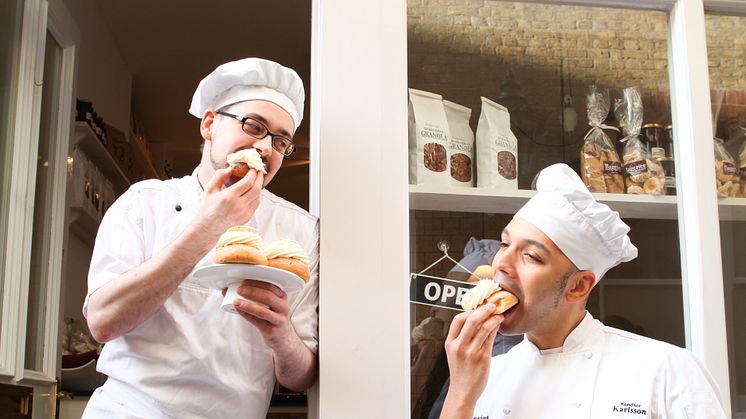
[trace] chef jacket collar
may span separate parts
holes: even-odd
[[[553,348],[546,350],[549,352],[545,353],[526,337],[524,339],[532,352],[538,355],[557,353],[565,353],[574,351],[580,349],[594,330],[594,324],[595,320],[591,314],[586,311],[584,318],[571,332],[566,338],[561,348]],[[558,351],[554,349],[562,349]]]

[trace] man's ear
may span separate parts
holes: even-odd
[[[212,141],[212,136],[213,124],[216,118],[216,114],[214,110],[207,108],[202,117],[200,125],[200,131],[202,136],[205,141]]]
[[[588,296],[592,290],[595,284],[595,274],[589,270],[582,270],[574,273],[569,282],[565,297],[569,303],[573,303],[587,300]]]

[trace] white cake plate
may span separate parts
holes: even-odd
[[[286,293],[290,293],[301,289],[306,284],[301,278],[291,272],[263,265],[235,264],[214,264],[201,267],[194,271],[192,279],[200,285],[217,290],[227,289],[221,308],[225,311],[236,313],[233,303],[236,298],[243,298],[236,293],[241,281],[248,279],[270,283],[275,285]]]

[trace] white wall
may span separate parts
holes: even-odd
[[[80,29],[80,44],[78,70],[77,90],[76,94],[78,98],[92,101],[95,110],[105,122],[124,132],[128,132],[131,103],[132,76],[119,53],[117,46],[101,16],[95,1],[91,0],[64,0],[65,3]]]

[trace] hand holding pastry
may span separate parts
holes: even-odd
[[[492,303],[488,303],[475,310],[469,310],[454,317],[449,330],[445,345],[449,368],[451,381],[441,418],[471,417],[476,401],[483,391],[486,385],[489,373],[493,342],[503,319],[502,315],[494,315],[495,307]]]
[[[245,177],[225,188],[231,176],[233,170],[228,167],[214,171],[214,175],[204,187],[204,191],[198,212],[195,218],[195,223],[200,230],[209,233],[212,241],[230,227],[247,223],[254,213],[260,202],[261,192],[264,182],[264,173],[251,169]]]

